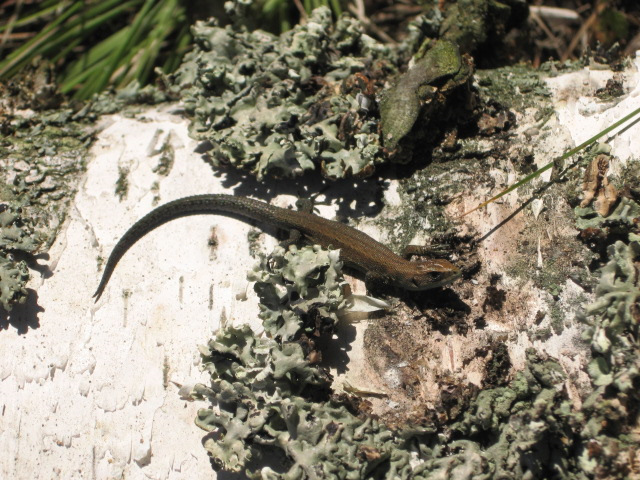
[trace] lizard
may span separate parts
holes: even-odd
[[[311,213],[287,209],[249,198],[223,194],[204,194],[181,198],[159,206],[131,226],[115,245],[108,259],[94,297],[96,302],[101,296],[119,261],[131,246],[154,229],[174,219],[192,215],[219,214],[247,221],[255,221],[289,231],[293,238],[302,235],[312,244],[318,244],[326,248],[340,249],[340,257],[346,266],[363,273],[366,285],[391,285],[412,291],[426,290],[448,284],[460,276],[460,269],[445,259],[430,259],[414,262],[402,257],[361,231],[340,222],[326,219]]]

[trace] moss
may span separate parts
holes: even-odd
[[[422,139],[420,133],[426,131],[430,120],[436,118],[444,103],[436,94],[442,94],[461,86],[470,80],[472,73],[472,67],[468,58],[463,58],[455,44],[447,41],[428,42],[426,51],[406,73],[400,76],[393,86],[384,91],[380,103],[380,120],[384,145],[386,149],[393,151],[402,145],[405,151],[410,147],[406,142],[415,143]]]
[[[128,193],[129,185],[128,178],[129,172],[129,168],[122,166],[118,166],[118,178],[116,182],[115,189],[115,194],[121,201],[125,199]]]
[[[168,359],[166,355],[164,356],[162,372],[163,382],[163,388],[166,390],[169,384],[169,377],[170,367]]]
[[[96,264],[97,266],[96,271],[98,272],[102,270],[102,267],[106,261],[106,258],[100,255],[96,257]]]
[[[552,337],[554,333],[551,329],[552,328],[540,328],[532,331],[529,337],[531,341],[539,340],[537,341],[544,341],[548,340]]]
[[[162,176],[168,176],[173,166],[175,158],[175,153],[173,147],[170,142],[171,138],[171,135],[167,135],[167,137],[163,143],[160,149],[160,156],[157,165],[151,170],[155,173]]]
[[[619,182],[621,186],[625,186],[632,192],[636,192],[636,201],[640,191],[640,175],[638,175],[638,168],[640,168],[640,159],[631,158],[623,167],[620,173]]]
[[[249,246],[249,252],[252,257],[257,257],[260,251],[260,237],[262,234],[261,230],[254,229],[250,229],[247,235],[247,239]]]
[[[565,323],[564,325],[565,319],[565,315],[563,311],[556,305],[552,305],[550,313],[550,325],[555,335],[560,335],[564,331]]]
[[[154,181],[151,185],[150,190],[153,194],[152,204],[153,206],[157,206],[160,202],[160,186],[158,181]]]
[[[490,386],[498,386],[505,382],[511,367],[511,363],[507,347],[504,343],[499,343],[493,350],[491,359],[487,362],[486,369],[485,383]]]
[[[549,99],[551,95],[543,79],[550,74],[539,70],[533,70],[529,67],[522,64],[488,70],[478,70],[476,75],[480,93],[483,97],[492,99],[505,105],[510,108],[523,113],[528,108],[534,108],[539,109],[535,119],[542,123],[555,113]]]
[[[401,200],[397,206],[387,207],[389,211],[387,215],[376,218],[375,223],[383,228],[389,234],[385,241],[396,253],[401,253],[405,246],[409,245],[417,235],[427,232],[426,236],[432,239],[432,247],[434,251],[441,250],[449,251],[448,237],[455,227],[455,223],[443,210],[443,205],[447,204],[459,193],[466,189],[466,185],[458,181],[459,169],[464,168],[461,162],[452,161],[446,164],[434,162],[415,172],[411,176],[401,180],[399,191]]]

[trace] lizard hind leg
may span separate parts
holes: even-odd
[[[291,229],[290,231],[289,229],[289,236],[288,238],[281,241],[280,244],[284,249],[288,250],[289,246],[296,244],[298,244],[301,240],[303,235],[302,234],[299,230],[295,229]]]

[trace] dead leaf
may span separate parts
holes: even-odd
[[[583,180],[583,188],[584,198],[580,204],[583,208],[590,204],[595,197],[594,208],[601,216],[605,217],[609,215],[618,198],[618,193],[616,188],[611,184],[606,176],[609,166],[609,156],[602,154],[594,158],[586,169]]]
[[[618,192],[614,185],[610,184],[606,176],[602,181],[602,186],[594,203],[594,208],[601,216],[606,217],[610,214],[618,198]]]

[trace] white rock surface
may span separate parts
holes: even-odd
[[[638,51],[630,69],[617,73],[607,70],[585,68],[580,71],[547,79],[547,84],[553,94],[558,124],[568,131],[576,146],[586,141],[599,132],[640,107],[640,51]],[[610,140],[606,142],[613,148],[612,152],[623,165],[631,157],[638,158],[638,126],[629,128],[628,123],[616,129],[600,141]],[[605,87],[608,80],[623,80],[625,94],[611,101],[600,101],[594,97],[596,91]],[[609,168],[614,175],[618,166],[614,161]]]
[[[190,194],[226,191],[207,165],[193,152],[197,144],[187,136],[187,119],[164,111],[150,111],[134,119],[115,115],[103,119],[105,127],[93,148],[93,157],[70,211],[67,223],[50,252],[53,276],[46,280],[36,277],[30,286],[38,291],[39,326],[22,336],[12,327],[0,335],[0,349],[5,353],[0,364],[0,392],[3,408],[0,418],[0,478],[38,478],[209,478],[213,474],[200,438],[205,434],[192,423],[199,405],[179,399],[179,385],[207,381],[200,373],[197,345],[205,342],[218,328],[222,317],[240,324],[257,318],[257,300],[246,279],[246,273],[255,263],[246,246],[250,225],[220,216],[201,216],[177,220],[157,229],[134,246],[121,261],[102,298],[96,305],[91,297],[99,281],[98,256],[106,258],[117,240],[134,222],[153,208],[153,196],[159,194],[161,203]],[[168,136],[175,151],[175,163],[167,178],[153,172],[159,157],[148,154]],[[128,168],[129,193],[121,203],[114,194],[120,168]],[[216,228],[219,245],[214,252],[208,244],[212,226]],[[263,246],[276,242],[265,234]],[[152,191],[153,182],[160,182],[157,192]],[[247,300],[235,300],[248,291]]]

